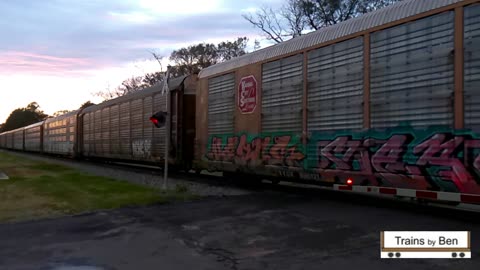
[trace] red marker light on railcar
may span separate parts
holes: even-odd
[[[350,178],[348,178],[346,182],[348,186],[349,185],[353,185],[353,180]]]

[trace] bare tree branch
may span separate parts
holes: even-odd
[[[356,17],[360,15],[389,5],[402,0],[286,0],[285,6],[278,10],[274,10],[270,7],[264,7],[255,13],[241,15],[256,28],[262,31],[268,40],[272,40],[279,44],[287,39],[296,37],[302,35],[305,30],[317,30],[323,27],[330,26],[349,19]]]
[[[149,51],[157,62],[158,62],[160,66],[160,70],[162,73],[163,69],[163,66],[161,62],[161,60],[165,57],[163,56],[162,56],[159,54],[152,51]]]
[[[272,40],[278,43],[283,42],[282,33],[280,32],[282,28],[276,14],[275,14],[271,8],[262,7],[260,11],[255,14],[255,19],[252,14],[247,14],[241,15],[253,25],[263,31],[266,36],[268,40]]]
[[[294,37],[301,36],[303,31],[305,28],[305,19],[303,16],[303,12],[302,7],[299,1],[293,0],[288,0],[287,4],[283,7],[282,12],[282,16],[287,20],[290,30],[291,35]]]

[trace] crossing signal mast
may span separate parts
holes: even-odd
[[[165,151],[164,155],[165,159],[164,168],[164,174],[163,189],[167,189],[168,173],[169,147],[170,139],[170,108],[169,104],[170,94],[168,83],[169,79],[169,74],[170,66],[168,66],[166,73],[163,77],[162,84],[163,82],[162,95],[166,95],[166,106],[165,104],[166,111],[160,111],[156,113],[150,117],[150,121],[153,123],[156,128],[161,128],[165,127]]]

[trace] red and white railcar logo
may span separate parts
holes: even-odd
[[[237,105],[242,114],[252,113],[255,109],[257,104],[257,82],[254,76],[252,75],[245,77],[241,78],[238,88],[237,99]]]

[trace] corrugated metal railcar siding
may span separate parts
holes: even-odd
[[[102,141],[101,142],[102,136],[101,138],[102,127],[101,129],[102,121],[101,110],[99,110],[92,113],[94,114],[93,121],[93,127],[94,125],[93,132],[94,136],[93,139],[94,147],[94,151],[95,155],[99,156],[103,152]]]
[[[7,148],[7,134],[3,134],[1,135],[2,139],[2,148]]]
[[[154,128],[153,130],[152,147],[152,157],[159,159],[163,159],[165,151],[165,128]],[[153,113],[155,113],[161,111],[166,111],[166,95],[163,95],[160,93],[154,95],[153,100]]]
[[[102,146],[102,152],[101,156],[108,157],[110,157],[110,143],[111,145],[110,136],[110,109],[108,106],[107,108],[103,108],[101,111],[101,140],[100,142]]]
[[[41,136],[40,131],[41,133],[41,127],[39,126],[35,126],[37,127],[33,127],[26,129],[25,130],[25,150],[30,151],[36,151],[36,152],[40,151],[41,143]]]
[[[136,99],[131,101],[131,132],[132,136],[131,140],[133,157],[137,159],[141,159],[143,157],[143,153],[141,151],[142,148],[139,146],[143,144],[143,121],[142,117],[143,101],[142,99]]]
[[[152,96],[148,96],[143,99],[143,111],[142,120],[143,130],[144,146],[144,150],[147,158],[151,159],[152,157],[152,152],[153,132],[154,126],[149,119],[153,114],[153,104],[152,100],[153,100]]]
[[[23,130],[19,130],[21,131],[15,131],[13,134],[14,141],[13,148],[17,150],[23,150],[24,140],[24,135]]]
[[[371,28],[397,21],[455,3],[460,2],[465,0],[403,0],[389,6],[363,15],[319,30],[260,50],[255,51],[209,67],[202,70],[199,75],[199,78],[204,78],[210,76],[246,65],[262,61],[285,54],[300,50],[316,45],[327,42]]]
[[[95,153],[95,114],[94,112],[90,112],[89,114],[90,118],[89,135],[90,149],[89,151],[90,155],[94,155]]]
[[[7,148],[12,149],[14,148],[14,138],[13,133],[9,133],[8,135],[7,133]]]
[[[120,137],[119,133],[120,127],[119,122],[119,106],[118,104],[110,107],[110,136],[109,140],[110,146],[110,153],[112,157],[117,157],[120,153]]]
[[[2,147],[6,149],[7,147],[8,149],[8,134],[5,134],[5,133],[1,135],[3,138]]]
[[[5,136],[4,134],[0,134],[0,148],[5,148],[5,143],[6,145],[5,140]]]
[[[120,125],[119,123],[120,129],[120,147],[121,155],[125,157],[130,157],[131,155],[130,134],[130,102],[120,103]]]
[[[83,144],[81,149],[83,152],[82,154],[86,156],[90,156],[91,152],[91,144],[92,139],[91,138],[92,134],[91,126],[91,122],[90,117],[91,119],[91,113],[85,113],[83,117],[83,140],[82,144]]]
[[[75,148],[74,150],[75,145],[76,135],[77,124],[77,120],[76,115],[74,116],[69,117],[67,121],[68,125],[66,129],[67,148],[67,152],[72,155],[76,154],[75,153]]]
[[[45,151],[48,153],[55,153],[56,149],[55,150],[56,137],[55,139],[56,130],[54,129],[55,127],[56,122],[50,122],[46,124],[46,128],[45,129],[44,134],[46,134],[44,138],[45,138]]]
[[[133,155],[135,159],[146,161],[149,161],[151,157],[150,154],[151,143],[150,139],[145,137],[144,112],[143,113],[145,98],[132,101],[132,106],[139,108],[134,109],[134,115],[132,116],[133,136],[132,145]]]
[[[371,35],[371,119],[372,127],[377,128],[396,126],[400,124],[408,124],[412,126],[441,125],[453,126],[453,99],[454,77],[454,64],[452,52],[454,48],[454,13],[450,11],[437,15],[377,32]]]
[[[50,123],[45,123],[43,133],[44,133],[43,140],[44,138],[43,147],[44,152],[49,153],[50,147],[49,134],[50,130],[49,129]]]
[[[10,137],[8,133],[4,134],[5,140],[4,138],[5,142],[5,147],[6,149],[10,148]]]
[[[152,139],[153,133],[154,126],[149,119],[156,112],[153,112],[153,101],[152,96],[149,96],[144,98],[143,103],[143,115],[142,120],[143,126],[144,138],[148,139]]]
[[[299,54],[290,57],[267,63],[262,66],[262,132],[269,132],[288,131],[295,132],[302,132],[302,105],[303,83],[303,54]]]
[[[235,96],[235,73],[230,73],[225,75],[212,78],[208,80],[208,132],[209,136],[213,134],[230,134],[234,132],[234,118]]]
[[[308,131],[325,130],[354,129],[361,129],[363,126],[363,38],[360,37],[325,47],[309,52],[308,57]]]
[[[84,121],[83,140],[84,145],[83,154],[87,156],[93,156],[95,152],[94,137],[94,112],[89,112],[85,114],[83,121]]]
[[[480,131],[480,4],[474,4],[476,5],[469,6],[465,8],[464,39],[465,54],[464,59],[464,79],[464,97],[465,127]]]

